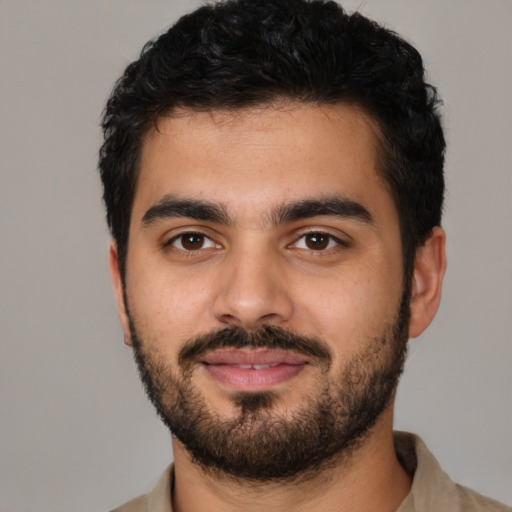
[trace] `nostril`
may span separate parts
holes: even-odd
[[[272,321],[275,321],[279,319],[279,315],[275,313],[271,313],[263,315],[262,315],[260,319],[261,322],[264,323]]]

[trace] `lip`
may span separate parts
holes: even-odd
[[[212,378],[234,391],[244,391],[251,392],[268,390],[293,378],[303,371],[308,363],[305,357],[290,352],[275,350],[252,350],[220,350],[207,354],[201,362],[205,370]]]

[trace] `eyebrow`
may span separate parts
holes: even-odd
[[[373,224],[373,218],[367,208],[357,202],[342,196],[331,196],[318,198],[306,199],[281,205],[276,208],[270,215],[270,221],[274,226],[289,222],[321,216],[333,216],[348,219],[354,219],[370,225]],[[167,195],[146,211],[142,219],[142,227],[146,228],[154,224],[167,219],[180,217],[228,225],[234,223],[224,206],[202,200],[179,198]]]
[[[361,204],[357,202],[342,196],[330,196],[330,197],[306,199],[295,202],[278,207],[272,216],[272,220],[273,224],[278,225],[283,223],[306,219],[318,216],[331,216],[340,217],[346,219],[352,219],[363,222],[370,225],[373,224],[373,218],[368,209]]]
[[[161,200],[146,211],[142,219],[142,226],[145,228],[162,220],[181,217],[230,225],[231,221],[225,207],[202,200],[186,199],[182,199],[167,195]]]

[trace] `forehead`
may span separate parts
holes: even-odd
[[[133,220],[140,218],[146,209],[168,195],[207,200],[220,203],[235,214],[245,214],[253,207],[252,213],[284,203],[312,197],[340,194],[362,203],[389,202],[390,198],[386,185],[378,172],[378,126],[363,110],[351,105],[318,106],[303,104],[258,107],[234,111],[194,112],[183,110],[161,118],[143,141],[140,163],[140,173],[134,201]]]

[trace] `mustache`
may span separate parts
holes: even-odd
[[[260,348],[290,351],[304,355],[314,359],[330,368],[332,361],[332,355],[331,351],[325,342],[319,338],[304,336],[282,328],[273,326],[265,326],[254,330],[248,330],[237,327],[230,327],[195,337],[185,343],[178,355],[178,362],[180,366],[187,366],[195,362],[207,353],[220,349],[231,348],[237,349],[248,348]]]

